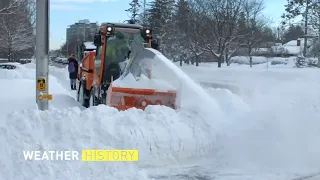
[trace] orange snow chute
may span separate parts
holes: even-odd
[[[119,110],[125,110],[131,108],[135,108],[144,110],[147,106],[152,105],[163,105],[171,108],[176,109],[178,108],[176,100],[176,91],[158,91],[154,89],[144,89],[130,88],[116,87],[112,87],[112,85],[111,84],[108,90],[107,102],[108,106],[114,107],[118,109]]]

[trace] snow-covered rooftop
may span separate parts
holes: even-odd
[[[86,49],[96,49],[96,47],[93,42],[84,42],[84,45]]]
[[[292,40],[282,45],[277,46],[273,46],[272,48],[274,52],[279,53],[289,54],[296,55],[301,54],[303,50],[304,46],[304,38],[299,38],[296,40]],[[312,39],[310,39],[307,41],[307,45],[309,46],[312,45],[313,42]],[[300,41],[300,46],[298,46],[298,41]]]

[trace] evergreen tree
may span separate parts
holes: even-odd
[[[246,22],[247,22],[246,17],[244,12],[242,12],[241,11],[240,16],[238,20],[238,34],[242,36],[239,39],[240,43],[243,43],[245,41],[246,37],[244,35],[248,33],[249,29]]]
[[[176,5],[176,11],[174,17],[175,24],[174,28],[175,32],[174,33],[176,34],[175,41],[176,46],[175,50],[181,53],[177,53],[176,59],[180,61],[180,66],[182,66],[184,60],[185,61],[190,58],[192,54],[189,49],[189,37],[192,36],[190,28],[190,10],[189,3],[185,0],[178,0],[177,4]]]
[[[137,20],[137,16],[140,14],[140,10],[141,6],[139,0],[133,0],[129,3],[130,7],[130,8],[124,11],[130,12],[131,14],[131,19],[136,20]]]
[[[290,20],[302,15],[303,16],[304,24],[304,34],[307,35],[308,33],[308,26],[310,22],[310,17],[313,7],[315,7],[319,2],[316,1],[318,0],[287,0],[289,4],[285,5],[285,14],[282,15],[282,18],[286,20]],[[305,36],[304,43],[304,47],[303,56],[305,57],[307,53],[307,39]],[[286,25],[286,21],[283,21],[282,24],[285,25]]]
[[[140,23],[144,25],[148,25],[148,24],[147,20],[148,21],[147,6],[147,0],[140,0],[141,5],[142,3],[141,13],[139,14],[137,18]]]
[[[176,14],[175,15],[176,27],[180,33],[184,33],[184,35],[187,34],[188,28],[190,10],[189,7],[189,3],[185,0],[178,0],[176,7],[177,6]]]
[[[167,27],[168,27],[171,22],[172,24],[172,18],[174,10],[174,0],[155,0],[150,3],[149,4],[150,7],[148,11],[149,13],[149,21],[155,33],[156,33],[161,36],[164,32],[166,28]]]
[[[311,8],[317,4],[314,2],[313,1],[315,0],[287,0],[287,5],[285,5],[285,14],[282,15],[282,18],[290,19],[294,19],[296,17],[301,15],[306,16]]]
[[[292,40],[295,40],[301,37],[304,33],[302,27],[299,25],[291,25],[288,30],[284,33],[283,37],[283,41],[284,43],[288,42]]]
[[[270,27],[264,27],[261,31],[261,38],[262,42],[267,42],[265,43],[271,42],[275,42],[277,40],[277,36],[276,35]],[[267,44],[266,46],[268,46]]]
[[[173,20],[174,13],[175,1],[173,0],[155,0],[149,3],[148,16],[148,21],[150,25],[153,30],[153,35],[160,40],[161,43],[160,46],[161,51],[169,56],[169,52],[172,48],[168,46],[172,42],[172,38],[175,36],[173,32],[174,28],[174,18]]]

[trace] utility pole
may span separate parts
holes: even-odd
[[[48,56],[49,52],[49,0],[37,0],[36,3],[36,100],[39,110],[48,110],[49,106],[48,101],[52,99],[52,96],[48,94],[48,88],[49,80],[48,82],[49,70],[48,72],[49,66],[48,62],[50,57]]]

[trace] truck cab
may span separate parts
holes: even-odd
[[[152,30],[136,24],[108,23],[104,23],[99,29],[98,33],[94,37],[95,51],[90,51],[84,56],[82,60],[82,64],[79,68],[78,74],[77,97],[77,101],[81,103],[85,107],[95,106],[99,104],[107,104],[107,92],[110,85],[112,81],[119,77],[119,72],[115,72],[114,69],[120,67],[114,67],[114,64],[111,63],[106,54],[109,48],[108,44],[111,40],[115,38],[115,33],[120,32],[124,35],[124,39],[129,46],[133,41],[144,44],[145,47],[157,47],[157,42],[153,41],[152,36]]]

